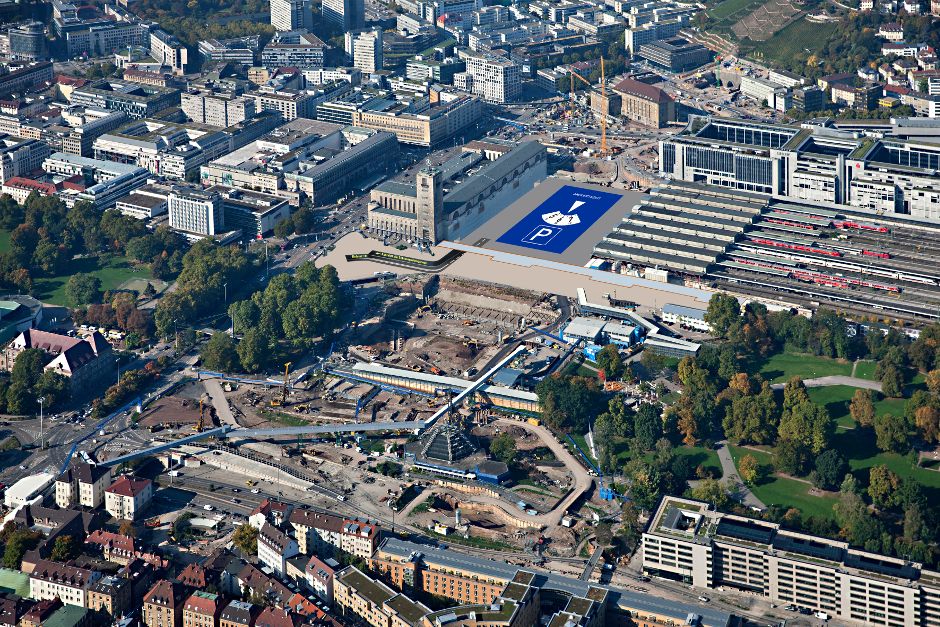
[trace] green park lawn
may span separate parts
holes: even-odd
[[[858,378],[870,380],[874,380],[874,373],[877,366],[877,362],[872,362],[864,361],[857,364],[855,372],[855,377]]]
[[[674,449],[675,454],[689,457],[690,465],[693,470],[701,465],[711,470],[716,478],[721,478],[721,467],[717,453],[713,450],[709,450],[702,446],[689,447],[684,445],[680,445]],[[626,438],[614,438],[614,445],[617,459],[616,464],[617,468],[622,468],[630,459]],[[652,463],[654,457],[653,453],[648,453],[643,456],[645,462]]]
[[[774,354],[768,358],[751,358],[741,364],[748,374],[760,374],[764,380],[773,383],[784,383],[794,376],[798,375],[805,379],[836,375],[851,376],[852,363],[842,363],[835,360],[810,355],[788,352]]]
[[[825,407],[831,416],[839,426],[844,427],[854,428],[854,422],[850,414],[849,405],[856,391],[854,387],[838,385],[814,388],[808,388],[808,394],[811,401],[817,405]],[[905,401],[901,399],[882,399],[874,402],[877,417],[886,414],[903,415]]]
[[[144,271],[135,272],[129,259],[125,257],[110,257],[104,262],[99,257],[90,256],[72,260],[69,264],[69,274],[50,278],[39,278],[34,281],[40,294],[40,300],[52,304],[64,306],[75,306],[67,299],[65,289],[68,281],[72,274],[80,272],[93,275],[100,279],[102,292],[116,288],[127,279],[134,278],[149,278],[149,273]],[[4,241],[8,244],[9,234],[3,233],[0,237],[0,250]]]
[[[832,507],[837,499],[833,497],[822,497],[812,496],[808,493],[812,486],[807,483],[791,479],[770,475],[758,485],[749,487],[753,494],[767,506],[774,505],[798,508],[803,514],[804,518],[811,516],[820,516],[833,517]],[[771,455],[740,447],[729,446],[731,452],[736,465],[745,456],[750,454],[762,465],[771,465]]]
[[[0,230],[0,254],[8,252],[11,250],[10,239],[12,231],[4,230]]]

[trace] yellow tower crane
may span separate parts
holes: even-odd
[[[573,71],[570,72],[571,80],[571,104],[570,123],[574,124],[574,110],[575,76],[587,85],[590,90],[594,86],[586,79]],[[606,134],[606,125],[607,111],[603,109],[601,117],[602,134],[601,155],[605,157],[607,153]],[[604,69],[604,61],[601,56],[601,77],[602,107],[607,107],[606,92],[606,83]]]

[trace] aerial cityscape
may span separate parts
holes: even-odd
[[[0,0],[0,627],[931,627],[940,625],[940,0],[87,0]]]

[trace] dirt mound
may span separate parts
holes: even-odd
[[[579,161],[574,164],[574,172],[581,174],[609,174],[615,172],[617,167],[614,162],[602,161]]]

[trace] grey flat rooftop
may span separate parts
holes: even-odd
[[[663,305],[662,309],[663,313],[668,313],[701,320],[704,320],[705,310],[692,308],[668,303]]]
[[[582,266],[590,260],[593,247],[609,232],[621,222],[632,206],[637,205],[644,194],[611,188],[605,188],[595,185],[554,178],[548,178],[531,191],[498,214],[494,216],[483,225],[462,239],[462,243],[483,248],[574,265]],[[577,187],[593,191],[602,190],[606,193],[621,195],[622,199],[616,203],[561,254],[497,242],[500,237],[524,218],[536,207],[545,201],[564,186]],[[504,157],[493,163],[497,166]],[[476,244],[484,239],[489,240],[482,244]]]

